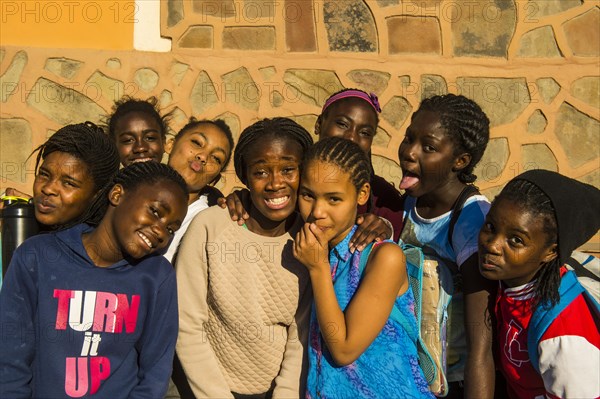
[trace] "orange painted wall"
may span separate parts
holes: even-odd
[[[133,49],[133,32],[137,9],[134,0],[88,0],[66,1],[30,0],[0,0],[0,40],[3,45],[28,46],[50,48],[71,48],[108,49],[122,50]]]

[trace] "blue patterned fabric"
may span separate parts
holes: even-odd
[[[306,397],[311,399],[322,398],[433,398],[418,362],[416,343],[417,337],[417,324],[414,312],[414,298],[412,292],[409,288],[404,294],[397,298],[390,317],[375,340],[357,360],[348,366],[340,367],[334,363],[321,337],[314,304],[311,317],[309,356],[309,370]],[[350,253],[348,244],[356,229],[355,225],[346,238],[330,251],[329,257],[337,300],[342,310],[345,310],[358,287],[361,278],[360,261],[362,256],[368,258],[372,245],[361,252]]]

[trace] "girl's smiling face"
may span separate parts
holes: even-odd
[[[359,98],[346,98],[335,102],[324,111],[322,116],[319,117],[315,126],[315,132],[320,138],[333,137],[341,137],[352,141],[358,144],[365,154],[370,154],[372,142],[377,130],[378,121],[377,114],[371,105]]]
[[[89,170],[86,163],[69,153],[58,151],[54,151],[45,157],[36,174],[33,186],[33,200],[35,207],[35,216],[39,223],[48,226],[55,226],[64,225],[76,219],[86,211],[96,193],[94,179]]]
[[[113,216],[113,238],[116,248],[133,258],[137,259],[162,249],[168,246],[175,231],[179,229],[187,212],[187,200],[180,186],[172,181],[164,179],[152,184],[141,183],[135,189],[127,190],[119,185],[115,185],[109,194],[109,199],[115,208]]]
[[[436,113],[429,111],[419,111],[414,116],[412,121],[398,150],[398,154],[403,175],[400,185],[400,189],[404,189],[411,197],[417,197],[442,189],[452,181],[458,180],[457,172],[468,164],[471,159],[465,159],[464,154],[456,157],[454,144],[440,123],[439,117]]]
[[[250,192],[252,203],[248,225],[254,233],[265,235],[272,234],[274,229],[279,232],[282,223],[295,211],[300,174],[300,166],[303,154],[302,148],[299,143],[291,139],[274,137],[270,136],[263,141],[254,143],[248,148],[244,159],[246,184]]]
[[[127,166],[135,162],[143,162],[152,160],[160,162],[165,151],[164,147],[165,143],[160,124],[150,115],[143,112],[132,111],[119,118],[115,124],[114,131],[114,135],[121,162],[123,166]]]
[[[354,226],[357,213],[357,205],[364,205],[369,198],[370,190],[370,185],[366,182],[358,191],[352,182],[348,173],[334,164],[312,159],[304,165],[299,193],[299,210],[302,217],[307,223],[313,223],[324,232],[329,245],[333,247],[343,240]]]
[[[557,245],[553,243],[548,243],[548,236],[544,229],[544,218],[530,212],[522,206],[509,199],[498,198],[493,203],[479,234],[479,266],[481,274],[486,278],[493,280],[502,280],[508,287],[516,287],[527,283],[533,280],[540,269],[548,262],[554,259],[557,255]]]

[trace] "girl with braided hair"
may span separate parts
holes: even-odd
[[[363,205],[368,201],[370,193],[371,170],[368,158],[358,145],[348,140],[334,137],[322,139],[307,151],[304,159],[299,194],[299,210],[305,222],[294,242],[294,256],[304,264],[310,275],[315,303],[311,317],[307,398],[433,398],[419,364],[417,350],[418,328],[414,312],[415,302],[408,280],[404,253],[399,246],[390,240],[369,244],[364,250],[350,251],[350,241],[356,230],[357,205]]]
[[[169,166],[154,162],[132,164],[121,170],[93,204],[99,210],[91,214],[104,216],[98,220],[89,220],[66,230],[39,235],[26,240],[15,252],[0,292],[0,324],[11,328],[5,331],[0,342],[0,397],[54,397],[161,398],[166,392],[171,371],[178,324],[175,272],[166,259],[157,252],[165,248],[185,217],[187,206],[187,187],[181,176]]]
[[[311,300],[308,276],[304,268],[291,254],[291,241],[303,222],[295,211],[302,156],[312,143],[310,133],[289,118],[263,119],[244,129],[234,151],[235,174],[249,189],[251,201],[248,218],[243,226],[232,220],[228,211],[217,206],[201,212],[191,223],[180,247],[175,265],[179,300],[180,326],[176,350],[184,378],[172,377],[180,394],[185,397],[234,398],[298,398],[304,391],[304,358],[309,309]]]
[[[151,160],[161,162],[165,150],[166,138],[170,114],[161,115],[156,97],[151,97],[146,100],[142,100],[126,96],[114,103],[112,113],[108,116],[106,124],[109,136],[117,146],[121,162],[125,167],[135,162],[143,162]]]
[[[411,122],[399,147],[398,154],[403,175],[399,188],[405,190],[404,213],[404,225],[399,242],[422,248],[426,259],[442,260],[445,265],[457,265],[449,270],[453,275],[454,291],[450,305],[446,378],[450,384],[449,397],[463,398],[463,380],[466,397],[485,398],[493,397],[494,382],[494,371],[492,349],[491,317],[495,287],[478,273],[477,252],[477,236],[490,205],[487,199],[478,193],[467,198],[454,225],[454,233],[449,232],[455,203],[469,195],[469,190],[476,192],[471,184],[475,181],[474,168],[482,157],[489,139],[489,119],[475,102],[461,95],[448,94],[425,99],[411,118]]]
[[[90,205],[99,192],[113,177],[119,170],[119,157],[114,144],[99,127],[90,122],[64,126],[56,132],[44,143],[34,150],[33,154],[37,153],[35,168],[36,174],[33,186],[33,201],[36,219],[43,229],[52,230],[64,229],[80,223],[90,217]],[[12,195],[29,196],[7,188],[7,194]]]
[[[479,269],[485,278],[499,281],[495,311],[497,324],[498,366],[506,378],[508,395],[512,399],[555,398],[600,398],[600,359],[599,306],[594,297],[583,288],[573,270],[569,272],[565,265],[572,252],[591,238],[600,229],[600,189],[548,170],[532,170],[521,174],[509,182],[494,200],[479,234]]]

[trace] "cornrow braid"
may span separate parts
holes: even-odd
[[[118,171],[120,162],[118,153],[114,142],[107,137],[101,128],[89,121],[84,123],[68,125],[55,132],[48,140],[33,151],[32,155],[37,152],[35,167],[36,173],[41,162],[50,154],[54,152],[61,152],[66,153],[80,160],[86,165],[94,183],[94,190],[98,191],[108,183]],[[70,227],[82,222],[82,216],[62,226],[54,226],[59,230]]]
[[[171,181],[177,184],[181,189],[186,201],[189,194],[186,183],[182,176],[170,166],[154,161],[146,161],[148,162],[134,163],[120,170],[114,177],[100,192],[96,197],[86,213],[85,213],[83,222],[93,225],[98,225],[104,216],[109,205],[109,194],[113,187],[118,184],[122,186],[127,191],[134,191],[142,185],[153,185],[159,182],[166,181]]]
[[[160,134],[164,140],[169,129],[169,123],[172,116],[172,112],[161,116],[161,111],[158,105],[158,99],[153,96],[145,100],[137,99],[129,96],[125,96],[114,103],[111,114],[106,117],[106,122],[108,133],[113,140],[115,140],[115,128],[119,119],[132,112],[139,112],[149,115],[157,123],[160,128]]]
[[[213,120],[203,119],[199,120],[193,117],[191,117],[188,122],[184,127],[180,129],[176,136],[174,138],[174,142],[176,142],[182,137],[184,133],[200,125],[205,124],[213,125],[222,131],[226,137],[229,143],[230,148],[234,149],[234,141],[232,132],[230,128],[225,121],[221,119],[217,119]],[[231,159],[231,154],[231,152],[223,163],[222,168],[223,171],[227,166]]]
[[[458,173],[459,180],[464,183],[473,183],[477,177],[472,172],[482,157],[489,140],[489,119],[476,102],[461,95],[448,94],[439,96],[433,96],[422,101],[419,108],[412,116],[411,121],[419,111],[429,111],[438,114],[442,127],[455,145],[454,156],[465,152],[471,155],[471,162]]]
[[[328,137],[319,141],[306,151],[303,163],[305,166],[309,161],[316,160],[335,165],[350,176],[351,181],[358,191],[363,185],[371,180],[372,170],[370,162],[366,155],[356,143],[339,137]]]
[[[303,153],[313,144],[312,138],[306,129],[291,119],[283,117],[277,117],[272,119],[264,119],[257,122],[244,129],[240,136],[234,152],[234,166],[237,177],[245,184],[247,183],[245,158],[249,148],[257,143],[262,142],[268,138],[282,138],[291,140],[296,142],[301,146]]]
[[[558,231],[554,208],[550,199],[539,187],[527,180],[511,180],[503,189],[494,201],[504,199],[512,202],[528,212],[532,213],[538,219],[543,220],[543,229],[546,236],[546,245],[550,245],[557,242],[558,238]],[[535,306],[541,303],[555,305],[559,302],[560,271],[561,265],[557,257],[544,265],[538,273],[535,285]]]

